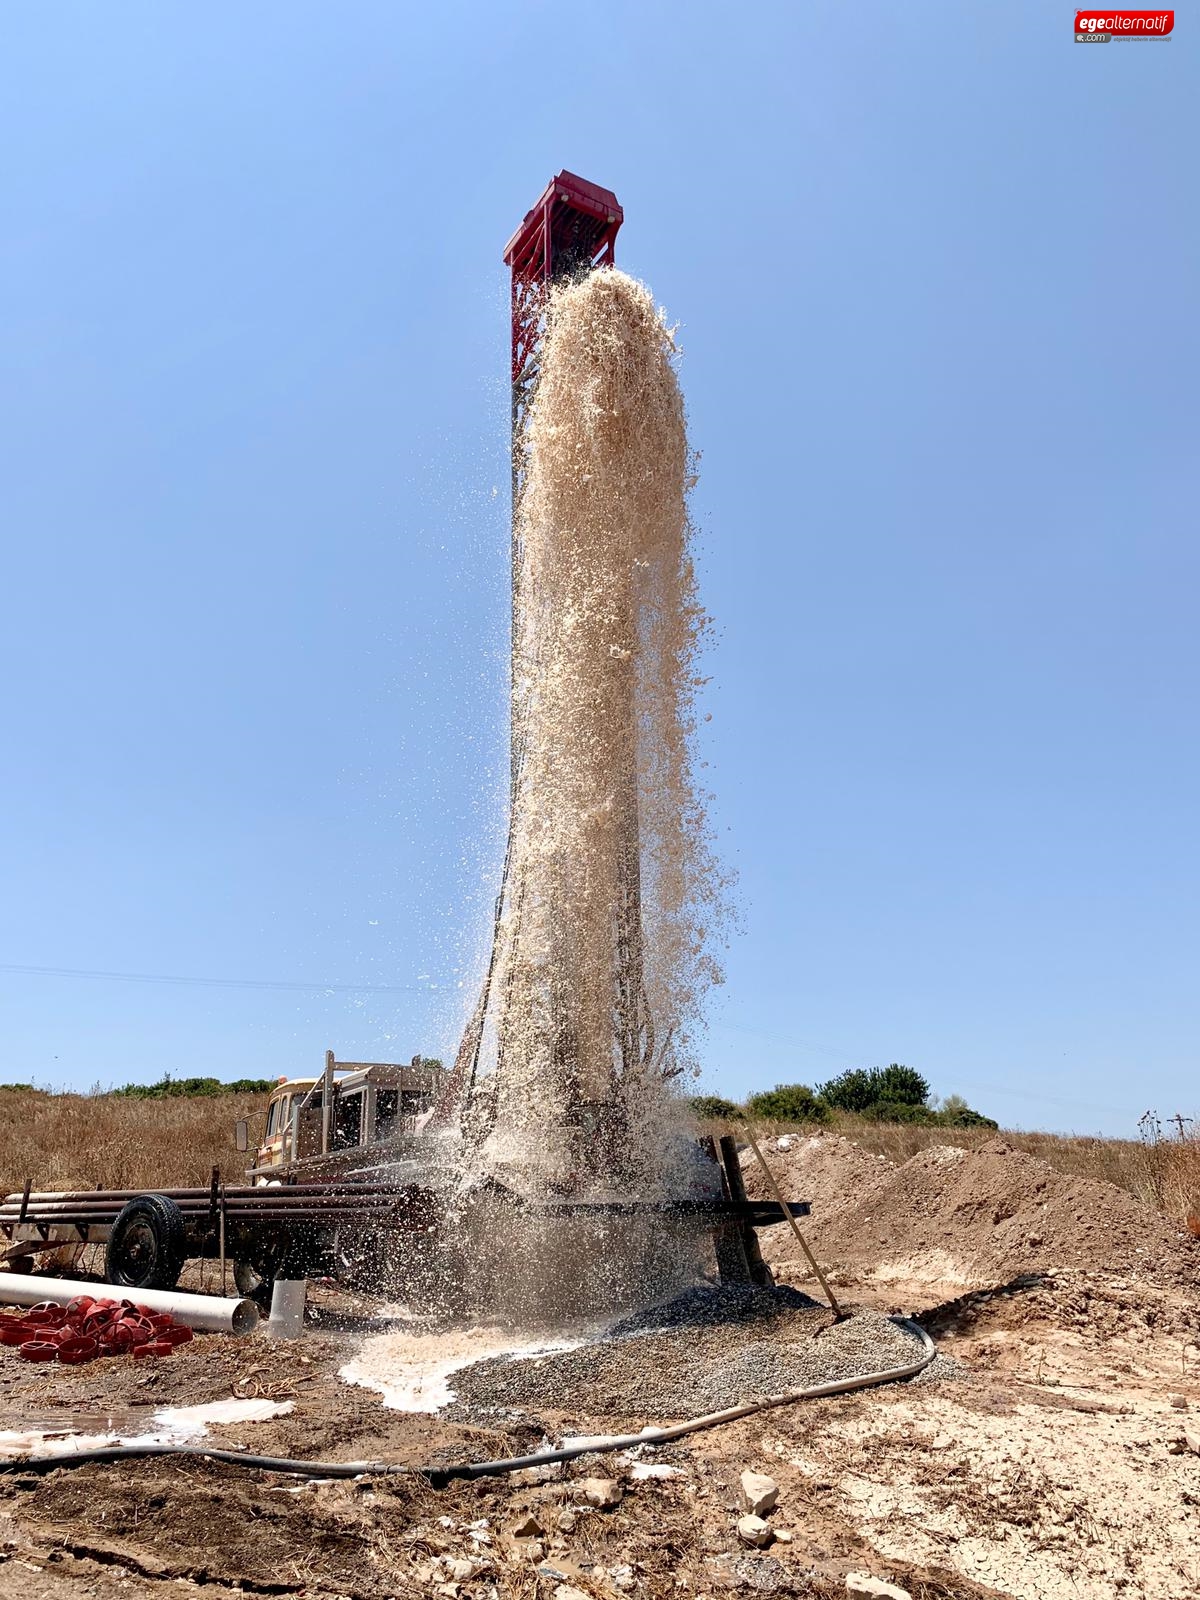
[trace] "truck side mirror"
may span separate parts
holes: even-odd
[[[234,1132],[236,1152],[246,1153],[249,1147],[248,1130],[248,1123],[246,1119],[240,1119],[235,1124]]]

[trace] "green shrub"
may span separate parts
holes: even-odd
[[[970,1107],[963,1097],[956,1095],[946,1097],[936,1115],[936,1120],[943,1125],[955,1127],[983,1127],[995,1129],[999,1126],[997,1121],[982,1114]]]
[[[819,1087],[816,1094],[834,1109],[870,1115],[870,1108],[879,1104],[921,1106],[927,1103],[930,1091],[928,1081],[914,1069],[894,1063],[885,1068],[851,1069]]]
[[[784,1122],[825,1121],[829,1119],[829,1108],[806,1084],[776,1085],[774,1089],[749,1096],[745,1107],[752,1116],[766,1120]]]
[[[939,1115],[926,1105],[915,1105],[907,1102],[882,1100],[867,1107],[860,1113],[866,1120],[885,1123],[931,1125],[939,1121]]]
[[[700,1121],[708,1120],[725,1121],[740,1119],[743,1114],[741,1107],[730,1100],[718,1095],[705,1094],[688,1097],[687,1103],[693,1115]]]

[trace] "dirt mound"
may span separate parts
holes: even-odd
[[[883,1186],[895,1170],[887,1158],[869,1152],[845,1137],[830,1133],[781,1135],[760,1140],[760,1145],[786,1199],[808,1200],[814,1225],[823,1225]],[[747,1146],[740,1156],[747,1192],[752,1198],[769,1199],[773,1195],[753,1151]]]
[[[1004,1283],[1022,1273],[1071,1268],[1196,1289],[1200,1284],[1200,1245],[1161,1214],[1144,1206],[1125,1190],[1098,1180],[1062,1174],[1043,1162],[995,1138],[973,1152],[949,1146],[933,1146],[897,1168],[885,1169],[883,1179],[863,1184],[862,1151],[852,1158],[843,1186],[854,1198],[829,1213],[814,1205],[811,1236],[818,1255],[850,1277],[885,1282],[923,1281],[974,1287]],[[767,1258],[790,1261],[797,1252],[778,1227],[763,1235]]]

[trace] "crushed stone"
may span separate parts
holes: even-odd
[[[920,1352],[913,1338],[881,1314],[862,1311],[832,1326],[829,1310],[795,1291],[725,1287],[694,1290],[613,1326],[607,1333],[572,1350],[533,1359],[496,1358],[482,1361],[456,1374],[457,1400],[443,1415],[456,1420],[482,1420],[502,1415],[578,1411],[595,1416],[643,1419],[652,1422],[689,1417],[911,1362]]]

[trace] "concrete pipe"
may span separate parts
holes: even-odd
[[[260,1320],[257,1306],[249,1299],[223,1298],[171,1290],[131,1288],[126,1286],[55,1278],[33,1277],[21,1274],[0,1273],[0,1304],[28,1306],[45,1302],[62,1305],[82,1295],[97,1299],[127,1300],[156,1312],[170,1313],[177,1321],[197,1331],[243,1334],[252,1331]]]

